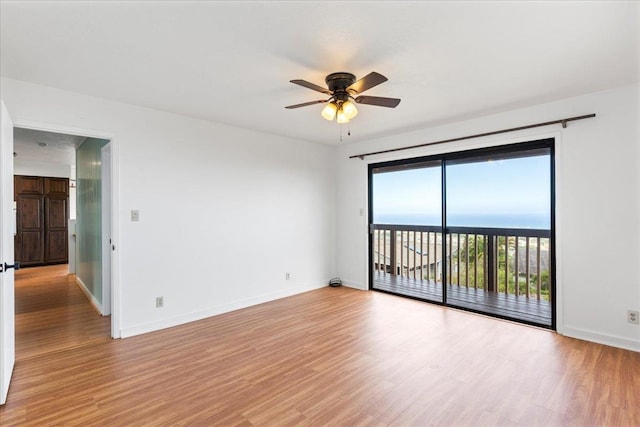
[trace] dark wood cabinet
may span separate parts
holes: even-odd
[[[44,217],[44,196],[33,194],[18,194],[16,198],[17,204],[17,228],[15,254],[15,258],[24,266],[43,264],[45,262],[44,251],[45,245],[44,240],[45,236]]]
[[[15,197],[17,204],[17,233],[15,239],[15,258],[23,267],[42,265],[68,263],[68,194],[69,180],[65,178],[26,176],[15,175],[14,179]]]
[[[20,195],[27,194],[33,194],[44,195],[44,181],[42,177],[32,176],[15,176],[14,183],[15,193]]]

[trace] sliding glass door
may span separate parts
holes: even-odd
[[[551,147],[538,147],[526,150],[497,151],[486,153],[469,153],[446,160],[446,223],[447,229],[449,285],[447,299],[449,305],[548,326],[552,324],[550,296],[551,179]]]
[[[371,226],[372,244],[371,246],[373,289],[394,293],[435,302],[443,302],[442,284],[444,263],[442,257],[442,161],[437,160],[425,162],[391,164],[372,170],[373,206],[373,222]]]
[[[487,149],[452,153],[426,158],[370,165],[371,225],[371,288],[548,327],[554,327],[553,256],[553,139]]]

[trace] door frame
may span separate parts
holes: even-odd
[[[102,210],[101,214],[102,228],[102,246],[101,250],[102,266],[102,314],[105,316],[111,314],[111,258],[112,253],[111,232],[111,168],[101,167],[101,186]],[[107,164],[111,165],[111,144],[110,142],[101,148],[101,165]]]
[[[120,267],[118,245],[120,235],[119,230],[118,204],[119,198],[119,146],[117,137],[112,133],[100,130],[81,128],[27,120],[14,119],[13,127],[52,132],[96,138],[107,140],[110,147],[110,182],[111,196],[109,201],[111,206],[110,215],[111,240],[114,248],[111,252],[111,267],[110,271],[111,281],[110,293],[111,333],[111,338],[121,338],[121,307],[119,272]]]
[[[502,142],[497,142],[436,152],[429,154],[405,158],[397,158],[393,160],[372,162],[367,165],[368,222],[367,227],[367,290],[374,290],[373,283],[373,185],[373,170],[379,168],[409,165],[418,163],[441,160],[442,173],[442,228],[443,238],[442,255],[443,263],[446,258],[446,247],[444,236],[448,229],[446,221],[446,165],[448,161],[466,158],[475,155],[497,154],[523,150],[527,147],[548,146],[550,153],[550,254],[549,260],[551,293],[551,326],[542,325],[504,315],[489,314],[484,312],[462,307],[450,305],[447,301],[446,286],[446,268],[443,267],[443,297],[442,302],[432,301],[405,295],[402,296],[448,307],[485,314],[490,316],[546,328],[562,333],[563,323],[558,321],[562,319],[562,296],[558,289],[560,273],[558,267],[560,233],[558,229],[558,187],[561,152],[561,138],[559,134],[547,134],[527,136],[513,140]]]

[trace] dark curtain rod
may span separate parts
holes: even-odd
[[[359,158],[362,160],[368,156],[393,152],[401,151],[428,146],[441,144],[458,141],[494,135],[511,132],[545,126],[556,124],[562,124],[562,128],[566,128],[568,122],[586,119],[596,117],[595,113],[591,114],[556,120],[552,121],[539,123],[501,130],[483,133],[467,136],[444,140],[420,144],[404,147],[396,148],[373,152],[349,156],[350,159],[355,158]]]

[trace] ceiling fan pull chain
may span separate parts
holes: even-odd
[[[343,140],[342,133],[342,126],[343,128],[342,124],[338,125],[340,126],[340,142],[344,141]]]
[[[347,135],[350,136],[351,136],[350,125],[349,123],[348,127],[348,131]]]

